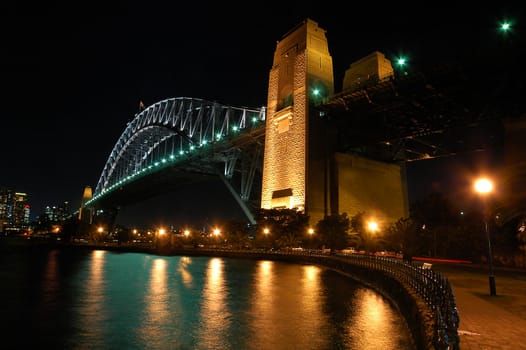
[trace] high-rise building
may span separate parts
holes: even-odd
[[[18,232],[29,228],[30,220],[30,207],[28,203],[29,194],[21,192],[16,192],[11,189],[5,188],[0,188],[0,231],[4,232],[9,231]]]
[[[70,213],[69,212],[69,202],[65,201],[62,205],[58,206],[48,206],[45,208],[45,212],[46,220],[53,222],[63,221],[67,219]]]
[[[4,228],[10,224],[11,211],[12,195],[12,191],[6,188],[0,188],[0,232],[4,232]]]

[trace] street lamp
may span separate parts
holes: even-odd
[[[370,234],[367,240],[366,239],[366,244],[365,244],[368,251],[371,249],[373,238],[377,231],[378,233],[379,229],[379,225],[378,222],[374,220],[371,220],[367,222],[367,228],[370,233]]]
[[[367,225],[369,230],[374,233],[378,231],[379,229],[378,223],[375,221],[369,221]]]
[[[483,202],[484,206],[483,211],[484,209],[483,217],[485,233],[487,238],[488,250],[489,279],[490,296],[496,296],[496,287],[494,273],[492,257],[492,251],[491,242],[488,225],[487,218],[487,207],[485,200]],[[485,196],[489,194],[493,190],[493,186],[492,181],[486,178],[482,178],[475,181],[474,185],[475,191],[481,195],[485,199]]]

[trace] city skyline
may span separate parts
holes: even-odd
[[[432,63],[475,62],[483,72],[491,68],[487,65],[502,45],[498,32],[498,24],[507,19],[513,20],[515,32],[504,38],[517,47],[524,37],[519,30],[524,9],[511,6],[497,10],[480,8],[476,10],[456,6],[453,12],[445,6],[421,5],[410,9],[394,4],[382,11],[370,5],[361,5],[359,13],[373,13],[377,16],[351,16],[343,13],[337,4],[324,7],[291,3],[280,5],[277,9],[267,4],[248,9],[213,4],[195,4],[194,18],[188,18],[177,8],[164,4],[154,7],[132,2],[123,7],[87,8],[81,13],[77,10],[51,5],[40,12],[17,8],[10,9],[3,14],[3,26],[17,29],[16,34],[9,38],[2,66],[7,104],[2,112],[3,130],[0,142],[6,166],[0,174],[0,185],[28,193],[33,216],[40,215],[47,206],[69,201],[72,208],[79,204],[85,186],[95,187],[108,156],[127,123],[139,109],[140,102],[147,106],[166,98],[182,96],[201,98],[235,106],[259,107],[265,105],[269,71],[276,42],[290,29],[306,18],[311,18],[327,31],[329,49],[334,61],[335,90],[339,92],[345,70],[354,61],[378,49],[392,60],[401,55],[407,56],[409,65],[416,67]],[[434,12],[433,18],[412,15],[424,11]],[[416,185],[418,174],[410,175],[415,179],[412,188],[426,187]],[[444,178],[438,188],[447,186]],[[234,14],[233,9],[238,9],[243,15]]]

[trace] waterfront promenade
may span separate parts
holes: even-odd
[[[450,281],[455,297],[460,319],[458,331],[460,338],[460,350],[494,350],[505,349],[513,350],[526,349],[526,270],[495,268],[495,275],[497,296],[489,296],[488,267],[483,265],[462,264],[434,263],[432,268]]]

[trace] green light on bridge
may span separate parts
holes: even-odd
[[[499,24],[499,31],[504,34],[508,34],[507,33],[512,31],[512,27],[513,23],[511,21],[507,20],[503,21]]]
[[[403,67],[406,66],[407,62],[407,58],[402,56],[396,59],[396,63],[399,67]]]

